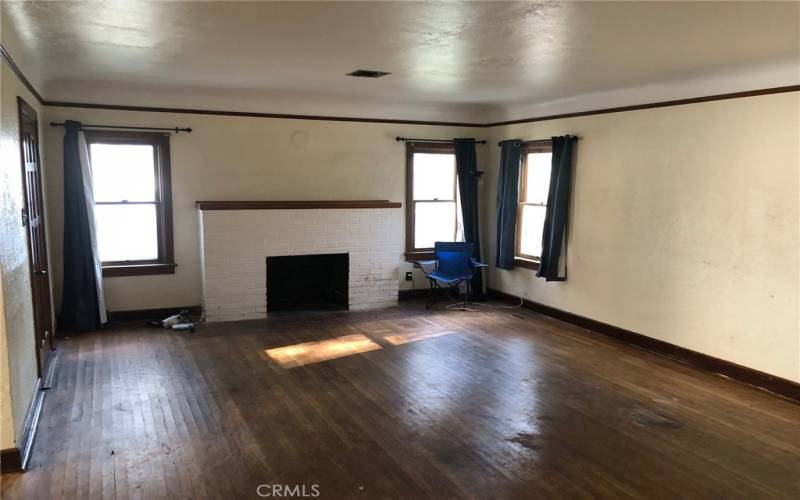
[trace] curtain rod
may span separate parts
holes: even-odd
[[[451,143],[454,141],[451,139],[427,139],[407,138],[398,136],[395,140],[398,142],[419,142],[442,143]],[[486,140],[476,140],[475,143],[478,144],[486,144]]]
[[[102,125],[84,124],[82,128],[92,128],[115,129],[140,130],[165,131],[172,131],[176,133],[183,132],[191,133],[193,128],[189,127],[184,128],[176,127],[172,128],[154,127],[123,126]],[[57,122],[50,122],[50,127],[62,127],[66,124]]]
[[[531,140],[519,141],[520,144],[525,144],[546,143],[550,143],[552,139],[541,139],[537,140]],[[581,137],[575,136],[570,136],[575,140],[579,140],[580,138]],[[499,141],[501,142],[497,142],[498,146],[501,146],[503,141]]]

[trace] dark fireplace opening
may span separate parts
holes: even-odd
[[[316,310],[347,310],[349,306],[348,296],[349,254],[325,254],[267,257],[266,265],[267,273],[267,311]]]

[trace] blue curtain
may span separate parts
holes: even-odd
[[[480,261],[479,223],[478,212],[478,177],[475,141],[472,137],[463,139],[454,139],[456,165],[458,174],[459,193],[462,209],[462,218],[465,241],[473,243],[473,257]],[[471,282],[471,289],[474,298],[479,299],[483,298],[483,285],[482,274],[478,268]]]
[[[497,244],[496,267],[509,270],[514,268],[516,225],[519,191],[519,180],[521,161],[521,140],[507,140],[501,142],[501,152],[497,193]]]
[[[566,254],[566,240],[571,193],[574,144],[578,137],[568,136],[552,137],[552,161],[550,183],[542,240],[542,250],[540,266],[537,272],[537,277],[543,277],[548,281],[565,281],[567,277]]]
[[[82,162],[89,163],[81,122],[65,121],[66,132],[63,140],[64,166],[64,227],[63,250],[63,285],[62,306],[59,327],[65,331],[90,331],[98,329],[106,319],[105,310],[100,308],[103,302],[102,287],[97,274],[98,263],[95,254],[93,199],[87,199],[87,187],[91,187],[91,179],[84,176],[88,169]]]

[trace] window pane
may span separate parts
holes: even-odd
[[[413,199],[418,200],[453,200],[455,177],[455,154],[439,154],[415,153],[413,160]]]
[[[92,175],[93,180],[95,201],[155,201],[155,176],[153,155],[154,151],[152,145],[127,144],[110,144],[92,143],[90,147]]]
[[[456,221],[455,202],[417,202],[415,205],[415,248],[433,248],[436,241],[454,241],[454,235],[456,227]]]
[[[522,212],[522,220],[520,248],[521,253],[526,255],[538,257],[541,255],[541,248],[543,228],[546,207],[524,205]]]
[[[530,203],[541,203],[546,204],[549,190],[552,153],[531,153],[527,155],[527,178],[526,191],[527,199],[522,201]]]
[[[154,260],[158,258],[157,226],[156,219],[156,204],[138,204],[136,205],[95,205],[95,212],[99,253],[102,261]]]

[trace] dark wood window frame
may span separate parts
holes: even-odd
[[[444,143],[416,142],[406,142],[406,241],[405,260],[411,261],[435,258],[434,248],[417,248],[415,244],[415,209],[417,201],[430,202],[436,201],[451,202],[455,200],[456,211],[458,210],[457,193],[458,188],[457,173],[454,179],[454,189],[453,200],[414,200],[413,191],[413,181],[414,153],[443,154],[455,154],[454,144]],[[456,231],[459,229],[456,224]]]
[[[519,180],[519,197],[517,209],[517,214],[515,246],[515,255],[514,262],[515,266],[538,270],[540,265],[540,257],[525,254],[521,252],[522,228],[522,221],[523,207],[527,205],[536,206],[546,206],[546,204],[524,202],[523,200],[527,199],[526,195],[528,168],[527,160],[530,153],[552,153],[552,142],[548,140],[525,143],[523,146]]]
[[[170,166],[169,135],[162,133],[123,131],[85,130],[87,147],[94,143],[125,145],[126,144],[153,145],[156,187],[155,200],[157,219],[158,258],[153,260],[145,260],[102,262],[103,277],[131,276],[165,274],[174,274],[176,265],[174,259],[173,225]],[[132,204],[137,202],[96,202],[96,204]]]

